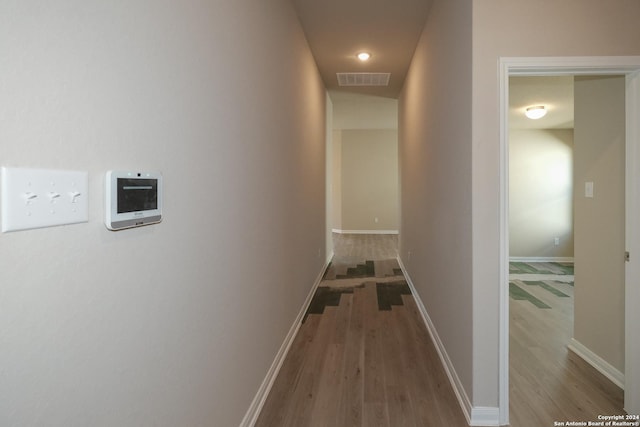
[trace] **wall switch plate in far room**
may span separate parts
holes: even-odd
[[[585,182],[585,197],[588,198],[593,198],[594,196],[594,183],[592,182]]]
[[[6,232],[78,223],[88,222],[88,171],[75,171],[2,167],[0,180],[1,204],[1,231]]]

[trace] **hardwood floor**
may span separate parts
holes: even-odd
[[[333,240],[334,254],[333,261],[340,263],[349,263],[362,262],[365,260],[381,260],[396,259],[397,255],[398,239],[398,235],[390,234],[382,234],[378,235],[368,234],[343,234],[333,233]]]
[[[339,279],[343,274],[334,274],[334,281],[351,280],[348,290],[339,287],[339,302],[336,306],[324,305],[322,314],[308,314],[300,329],[262,410],[256,426],[329,426],[333,427],[350,426],[374,427],[379,426],[466,426],[467,422],[458,403],[417,307],[406,283],[397,279],[397,270],[388,264],[377,263],[391,280],[382,280],[386,274],[352,266],[351,276],[368,276]],[[357,247],[343,240],[355,241],[349,236],[338,236],[335,260],[343,267],[350,262],[344,260],[363,256],[380,260],[392,253],[395,259],[395,236],[372,239],[362,238],[370,243]]]
[[[513,284],[550,308],[540,308],[527,299],[516,300],[510,297],[510,418],[512,427],[526,427],[553,426],[555,421],[598,421],[597,415],[623,415],[623,391],[567,348],[573,333],[573,283],[563,283],[564,276],[548,276],[546,281],[536,276],[533,281],[526,280],[526,276],[516,276],[521,278],[512,280]]]
[[[411,295],[402,295],[403,306],[394,306],[388,311],[379,311],[375,282],[366,282],[364,287],[354,289],[353,294],[342,294],[338,307],[326,307],[323,314],[311,314],[302,325],[255,426],[390,426],[466,426],[467,424]]]
[[[256,427],[357,426],[444,426],[468,426],[412,295],[406,293],[402,275],[394,261],[398,236],[334,235],[335,258],[318,290],[256,422]],[[561,282],[569,272],[564,268],[548,266],[555,273],[566,275],[563,279],[553,280],[543,276],[513,276],[513,296],[510,300],[510,418],[512,427],[553,427],[555,421],[597,421],[597,416],[623,414],[623,392],[566,347],[572,335],[573,301],[573,285]]]

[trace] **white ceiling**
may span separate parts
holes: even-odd
[[[391,98],[397,98],[401,89],[416,46],[425,24],[432,0],[292,0],[295,6],[308,42],[326,87],[332,92],[338,91],[373,95]],[[344,72],[362,72],[391,73],[389,86],[381,87],[339,87],[336,74]],[[366,51],[372,54],[371,59],[364,64],[354,57],[359,51]]]
[[[514,129],[562,129],[573,128],[574,123],[573,76],[542,76],[522,77],[509,77],[509,128]],[[524,113],[527,107],[535,105],[544,105],[548,112],[543,118],[536,120],[527,119]]]

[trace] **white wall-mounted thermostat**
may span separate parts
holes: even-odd
[[[162,220],[162,173],[155,172],[109,171],[106,175],[106,205],[105,226],[111,230],[117,230],[157,223]]]

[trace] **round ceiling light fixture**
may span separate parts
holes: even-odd
[[[545,106],[541,105],[536,105],[538,106],[533,106],[526,108],[525,115],[530,119],[536,120],[541,118],[546,115],[547,112]]]
[[[365,61],[369,60],[371,56],[371,54],[367,52],[361,52],[356,55],[359,60],[364,62]]]

